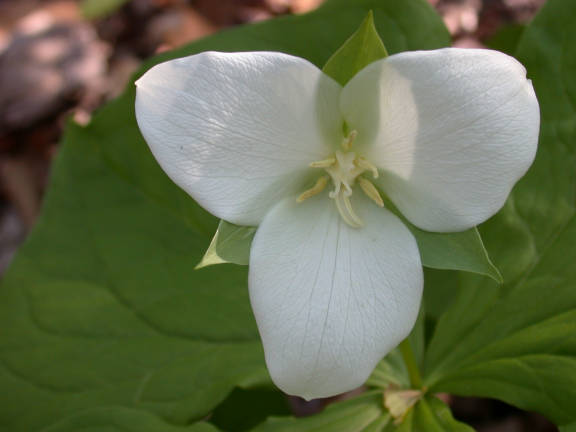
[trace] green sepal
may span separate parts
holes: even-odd
[[[466,231],[450,233],[436,233],[425,231],[405,222],[417,241],[423,265],[429,268],[444,270],[457,270],[479,274],[489,277],[498,283],[503,283],[503,279],[498,269],[491,260],[485,247],[478,229],[474,227]]]
[[[370,11],[358,29],[329,59],[323,68],[323,72],[331,77],[343,86],[359,72],[371,63],[377,60],[387,57],[388,53],[376,29],[372,11]]]
[[[217,264],[230,263],[242,265],[249,265],[249,260],[251,243],[256,231],[256,227],[242,226],[235,225],[221,219],[217,230],[210,244],[201,261],[195,268],[198,269]]]
[[[387,197],[384,193],[380,191],[385,203],[386,208],[399,217],[411,232],[416,240],[420,253],[423,266],[434,269],[443,270],[455,270],[478,274],[489,277],[499,284],[503,283],[503,279],[498,269],[491,260],[478,229],[474,227],[465,231],[442,233],[426,231],[419,228],[410,223]]]
[[[437,269],[466,271],[490,277],[498,283],[502,283],[502,276],[490,259],[477,228],[472,228],[466,231],[454,233],[433,233],[422,230],[412,225],[393,209],[390,209],[401,217],[416,239],[420,251],[422,263],[425,267]],[[197,269],[217,264],[228,263],[243,265],[248,265],[251,244],[256,231],[256,227],[238,226],[222,220],[201,262],[197,265]]]

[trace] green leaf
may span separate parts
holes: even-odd
[[[558,424],[572,424],[576,419],[576,282],[576,136],[576,33],[576,4],[571,0],[555,0],[547,3],[524,33],[517,52],[518,59],[525,65],[532,80],[540,103],[542,119],[539,149],[535,163],[525,178],[520,181],[502,212],[481,228],[487,246],[503,273],[506,283],[500,290],[484,279],[462,274],[458,297],[440,320],[426,356],[426,382],[433,391],[498,398],[524,409],[541,412]]]
[[[400,432],[474,432],[474,429],[467,425],[457,421],[453,418],[449,408],[440,400],[433,396],[426,396],[415,405],[413,409],[409,411],[406,417],[396,430]]]
[[[361,70],[373,62],[388,56],[387,50],[379,36],[375,26],[372,11],[370,11],[358,29],[332,56],[325,65],[323,71],[343,86]]]
[[[116,142],[113,134],[107,142],[97,138],[107,124],[96,121],[90,128],[70,127],[55,167],[55,172],[41,221],[4,280],[0,294],[0,319],[4,329],[1,341],[0,385],[1,389],[0,420],[11,431],[32,431],[90,407],[114,405],[150,411],[171,423],[180,425],[205,417],[236,385],[250,385],[267,379],[257,330],[248,304],[245,268],[224,265],[217,269],[192,270],[208,240],[206,236],[144,194],[103,156],[102,144]],[[102,114],[122,117],[119,104]],[[203,215],[198,208],[195,221]]]
[[[514,55],[523,33],[527,25],[519,24],[512,24],[504,27],[491,37],[484,43],[491,49],[492,49],[504,52],[510,55]]]
[[[217,264],[230,263],[242,265],[249,265],[249,260],[251,243],[256,231],[256,227],[241,226],[235,225],[221,219],[217,230],[203,258],[196,268],[199,269],[208,266]]]
[[[432,269],[426,268],[424,272],[424,281],[423,304],[426,308],[426,314],[427,336],[434,329],[429,326],[433,326],[440,317],[452,303],[457,296],[460,287],[459,283],[461,274],[458,272]]]
[[[208,423],[202,422],[186,426],[174,426],[167,423],[150,413],[133,409],[118,407],[101,407],[87,410],[65,419],[50,427],[43,430],[47,432],[159,432],[218,432],[218,429]]]
[[[96,113],[89,127],[70,126],[55,165],[51,185],[39,223],[7,272],[0,289],[0,429],[12,432],[38,431],[91,410],[113,406],[147,413],[178,429],[208,416],[236,388],[268,383],[260,341],[248,301],[246,268],[229,265],[194,270],[219,223],[170,181],[158,166],[139,133],[134,116],[134,88],[131,84],[125,94]],[[424,0],[401,2],[394,0],[332,1],[310,15],[285,17],[256,25],[236,28],[150,60],[140,72],[163,60],[204,51],[277,50],[304,57],[320,66],[342,44],[369,10],[373,10],[378,31],[386,38],[391,53],[413,49],[430,49],[446,45],[450,41],[440,19]]]
[[[571,424],[560,427],[559,430],[561,432],[576,432],[576,421],[575,423],[571,423]]]
[[[356,398],[328,406],[325,411],[313,416],[299,419],[290,417],[271,418],[259,426],[252,430],[252,432],[374,432],[382,430],[381,427],[391,423],[389,415],[384,413],[382,392],[370,392]]]
[[[249,430],[264,421],[267,417],[274,416],[286,416],[291,414],[287,396],[275,389],[252,389],[248,390],[240,389],[235,389],[229,397],[221,404],[217,407],[210,417],[210,422],[219,428],[227,432],[241,432]]]
[[[94,19],[106,17],[106,16],[111,14],[128,2],[128,0],[82,0],[80,7],[83,16],[89,19]]]

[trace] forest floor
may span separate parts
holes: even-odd
[[[77,122],[88,123],[93,111],[107,101],[119,95],[142,61],[156,53],[174,48],[211,34],[223,28],[269,19],[277,15],[306,13],[320,6],[322,0],[131,0],[105,17],[86,19],[77,0],[0,0],[0,276],[38,217],[53,161],[66,118],[73,116]],[[504,28],[521,29],[534,15],[546,0],[427,0],[438,10],[453,38],[453,45],[463,47],[483,47]],[[456,416],[483,432],[545,432],[558,430],[539,415],[520,411],[500,402],[475,398],[451,398],[449,401]],[[296,412],[301,414],[318,409],[323,404],[304,405],[302,401],[292,400]]]

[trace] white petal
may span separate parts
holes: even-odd
[[[136,113],[139,126],[157,160],[171,179],[214,215],[236,224],[257,225],[267,210],[281,198],[303,187],[310,162],[327,157],[331,151],[329,146],[338,145],[341,139],[341,124],[338,102],[341,87],[306,60],[284,54],[268,52],[234,53],[208,52],[159,64],[149,70],[137,83]]]
[[[341,102],[343,114],[350,126],[358,130],[358,140],[370,160],[385,171],[379,184],[406,217],[417,226],[426,230],[443,232],[463,230],[483,222],[502,207],[512,187],[531,165],[536,151],[539,127],[539,107],[530,81],[526,79],[526,70],[515,59],[499,52],[487,50],[449,48],[440,50],[402,53],[372,64],[358,74],[343,90]]]
[[[421,298],[423,279],[419,252],[413,236],[396,216],[363,198],[353,205],[365,223],[362,228],[352,228],[345,224],[337,212],[333,201],[324,195],[311,198],[299,205],[292,199],[284,200],[267,215],[258,229],[251,249],[249,283],[251,302],[263,342],[268,369],[274,382],[285,392],[308,399],[335,395],[355,388],[363,384],[379,360],[408,335],[416,319]]]

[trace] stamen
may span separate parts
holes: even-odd
[[[310,167],[315,168],[326,168],[330,167],[336,163],[336,157],[332,157],[327,159],[313,162],[309,164]]]
[[[358,157],[355,162],[358,167],[364,169],[362,170],[367,170],[371,171],[374,179],[377,179],[379,176],[378,170],[376,166],[363,157]]]
[[[351,148],[357,136],[357,132],[356,130],[352,130],[349,134],[342,142],[342,147],[345,151],[349,151]]]
[[[354,228],[360,228],[363,224],[362,220],[357,215],[352,208],[349,197],[345,193],[341,192],[335,199],[335,203],[339,213],[342,218],[346,223]]]
[[[312,168],[320,168],[325,170],[327,174],[319,178],[313,187],[303,192],[296,200],[300,203],[322,192],[331,180],[334,189],[328,193],[329,197],[335,201],[335,205],[344,222],[355,229],[363,226],[363,222],[353,209],[350,198],[353,193],[353,188],[357,181],[365,194],[380,207],[384,207],[384,203],[376,187],[368,180],[361,176],[368,170],[374,178],[378,178],[379,174],[377,167],[365,158],[359,156],[351,149],[358,135],[356,130],[349,131],[346,122],[343,126],[343,138],[341,144],[342,149],[337,151],[327,159],[315,161],[308,165]]]
[[[358,177],[358,181],[363,192],[371,199],[380,207],[384,207],[384,203],[378,191],[374,185],[368,180],[362,177]]]
[[[300,203],[313,196],[323,191],[328,183],[328,176],[323,176],[318,179],[313,187],[305,191],[298,197],[296,201]]]

